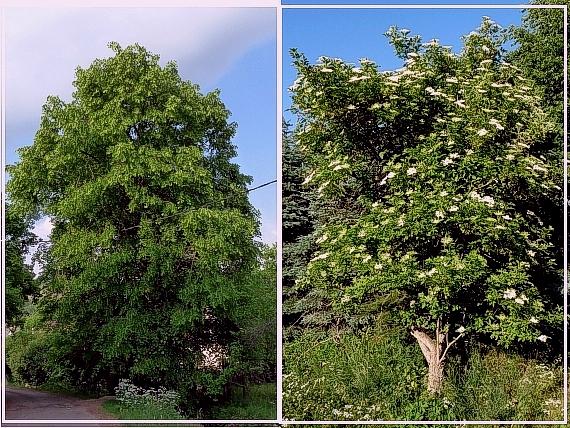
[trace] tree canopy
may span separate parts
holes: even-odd
[[[545,149],[558,129],[553,118],[543,109],[541,89],[520,68],[506,61],[505,31],[487,17],[479,29],[464,38],[464,47],[458,55],[435,40],[425,43],[405,30],[394,28],[387,32],[398,54],[405,60],[403,67],[393,72],[381,72],[374,62],[363,58],[357,66],[324,56],[314,65],[296,51],[292,52],[298,77],[292,87],[293,107],[299,118],[296,134],[300,149],[312,168],[305,180],[324,202],[346,208],[346,215],[323,221],[318,232],[318,251],[309,263],[303,281],[306,287],[317,291],[323,303],[305,315],[305,322],[318,326],[349,325],[356,326],[387,308],[394,310],[396,320],[409,329],[423,351],[430,368],[429,390],[439,391],[447,351],[465,335],[485,336],[505,347],[524,342],[559,348],[562,326],[562,262],[553,225],[561,224],[562,198],[562,164]]]
[[[7,188],[15,209],[29,218],[49,215],[54,226],[44,259],[40,311],[48,329],[64,334],[68,342],[63,358],[74,384],[104,389],[115,385],[120,377],[129,377],[140,384],[174,387],[187,396],[218,392],[231,373],[231,368],[205,376],[199,373],[204,350],[213,344],[227,347],[237,340],[238,322],[247,308],[249,272],[257,265],[259,252],[253,241],[259,230],[258,214],[248,201],[246,185],[251,181],[232,160],[237,151],[231,140],[237,127],[216,91],[202,95],[198,86],[181,79],[173,61],[161,67],[158,57],[137,44],[123,48],[112,42],[113,57],[95,60],[87,69],[77,68],[73,97],[67,102],[50,95],[43,108],[40,126],[32,145],[20,150],[20,162],[8,168],[11,178]]]

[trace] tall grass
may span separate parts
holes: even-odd
[[[497,351],[485,354],[475,348],[466,361],[457,357],[448,362],[443,394],[435,397],[427,393],[425,384],[426,366],[418,345],[408,341],[403,332],[387,331],[382,334],[374,333],[360,335],[345,334],[335,339],[316,333],[307,333],[285,345],[284,417],[293,420],[562,420],[562,367],[539,365],[536,361]]]

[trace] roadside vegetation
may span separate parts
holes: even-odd
[[[485,16],[479,28],[465,36],[459,54],[435,40],[426,42],[406,29],[391,27],[386,34],[402,62],[402,68],[387,73],[368,58],[354,64],[323,56],[314,64],[294,48],[291,53],[298,77],[290,88],[297,121],[294,128],[285,127],[283,154],[284,328],[284,418],[296,420],[563,420],[563,150],[563,11],[534,9],[524,12],[523,27],[504,29]]]

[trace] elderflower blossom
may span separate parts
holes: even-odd
[[[451,212],[455,212],[459,210],[459,208],[457,206],[453,205],[449,208],[450,213]]]
[[[508,215],[504,215],[503,218],[504,219],[508,221],[512,220],[512,218],[507,214]]]
[[[462,333],[466,331],[464,330],[466,330],[464,326],[460,326],[456,331],[456,332],[461,334]]]
[[[328,235],[326,233],[323,235],[315,241],[318,245],[319,244],[326,241],[328,239]]]
[[[430,269],[427,273],[426,271],[426,274],[427,276],[431,276],[435,274],[436,272],[437,274],[437,269],[435,268]]]
[[[349,165],[347,164],[342,164],[335,166],[336,167],[332,170],[335,171],[336,171],[349,168]]]
[[[488,131],[485,129],[483,128],[477,131],[477,135],[482,136],[484,136],[488,134]]]
[[[529,322],[535,324],[539,323],[539,320],[535,317],[534,316],[530,318]]]
[[[443,219],[444,217],[444,213],[442,211],[436,210],[435,215],[436,218],[439,219]]]
[[[442,161],[442,165],[447,166],[453,163],[453,160],[451,158],[447,157]]]
[[[515,290],[511,288],[509,289],[507,289],[503,294],[503,298],[508,299],[512,299],[516,298],[516,290]]]
[[[329,68],[322,68],[320,71],[324,73],[329,73],[333,72],[333,70]]]
[[[407,169],[407,174],[408,176],[412,176],[416,174],[417,172],[416,168],[412,167],[411,167]]]
[[[532,250],[528,250],[527,253],[530,257],[534,257],[536,254],[536,252]]]
[[[309,183],[314,177],[316,172],[314,171],[310,173],[309,176],[306,177],[302,184],[304,185]]]
[[[519,297],[520,298],[516,298],[515,301],[517,304],[522,305],[526,302],[521,298]]]
[[[494,126],[499,130],[503,130],[505,129],[504,126],[502,126],[498,120],[494,119],[490,119],[488,123]]]
[[[545,335],[541,335],[537,337],[537,340],[544,342],[546,342],[550,337]]]
[[[325,253],[318,255],[310,260],[312,261],[311,262],[315,261],[320,260],[326,259],[329,255],[329,253]]]

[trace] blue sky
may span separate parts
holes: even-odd
[[[203,92],[220,89],[222,100],[232,113],[231,119],[239,124],[234,142],[237,146],[239,155],[235,160],[243,172],[254,177],[253,187],[276,178],[276,11],[271,8],[54,8],[14,8],[6,10],[6,161],[9,165],[17,160],[16,148],[31,144],[39,123],[41,108],[48,95],[56,95],[65,100],[70,100],[75,69],[79,65],[86,68],[95,58],[109,57],[112,53],[106,46],[109,41],[116,41],[124,46],[137,42],[161,56],[161,64],[175,59],[182,77],[200,85]],[[262,215],[262,239],[266,242],[276,242],[276,185],[271,185],[251,193],[251,201]],[[50,231],[50,222],[44,218],[36,225],[35,232],[44,238]]]
[[[393,25],[411,30],[412,34],[420,34],[425,42],[435,38],[445,45],[451,45],[456,52],[461,49],[461,37],[480,26],[482,16],[488,16],[505,28],[511,24],[520,25],[522,16],[521,9],[478,9],[283,9],[283,98],[284,110],[291,106],[287,89],[296,78],[295,71],[291,64],[289,49],[294,48],[305,54],[312,64],[321,56],[341,58],[346,61],[355,63],[361,58],[365,57],[375,61],[384,71],[402,67],[402,62],[395,55],[384,34],[389,27]],[[294,118],[286,112],[285,118],[293,123]],[[328,5],[336,2],[328,0]]]

